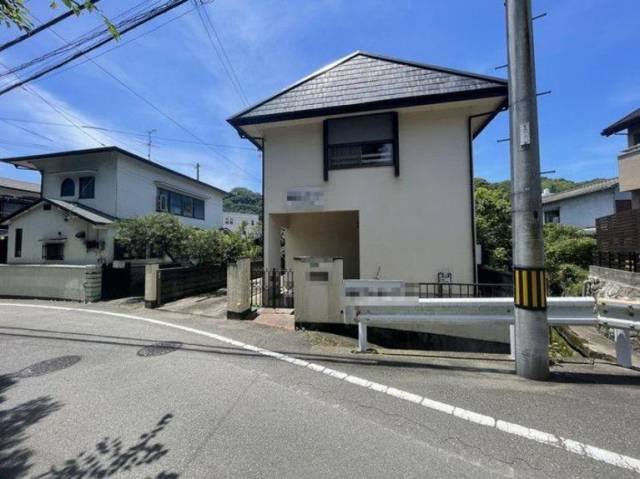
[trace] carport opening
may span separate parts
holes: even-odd
[[[360,277],[359,254],[359,216],[358,211],[340,211],[338,212],[297,213],[288,215],[286,225],[283,229],[285,267],[290,269],[293,265],[293,257],[300,256],[343,257],[344,279],[356,279]]]

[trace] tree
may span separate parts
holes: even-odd
[[[0,0],[0,23],[4,23],[7,28],[16,27],[20,30],[26,32],[30,31],[33,27],[30,17],[30,10],[25,4],[25,0]],[[95,4],[95,0],[59,0],[65,7],[79,16],[83,11],[91,12],[98,10]],[[108,29],[114,37],[118,38],[118,33],[114,25],[103,15],[102,16],[104,21]],[[50,8],[55,9],[59,6],[58,1],[52,0],[50,3]]]
[[[550,292],[555,295],[579,294],[582,283],[586,278],[593,253],[596,248],[596,241],[578,228],[559,224],[545,224],[544,229],[545,261]],[[510,270],[512,261],[512,241],[510,187],[508,182],[491,183],[483,179],[475,179],[476,227],[478,241],[483,247],[484,259],[483,263],[497,269]],[[558,188],[564,188],[571,184],[575,186],[577,184],[568,180],[549,180],[557,183],[548,183]]]
[[[242,213],[258,214],[262,220],[262,195],[242,187],[234,188],[226,194],[223,200],[223,207],[224,211]]]
[[[159,213],[133,219],[126,219],[118,221],[116,239],[119,245],[132,257],[136,258],[161,257],[168,256],[173,262],[191,264],[218,264],[231,262],[242,256],[248,256],[254,258],[261,254],[261,248],[255,244],[255,238],[245,229],[235,232],[184,226],[176,216],[166,213]]]
[[[579,228],[551,223],[544,225],[545,259],[545,267],[547,272],[549,287],[551,294],[569,295],[580,294],[583,281],[587,279],[589,266],[591,262],[593,254],[597,247],[595,239],[587,235]]]
[[[124,219],[117,222],[117,229],[116,240],[133,258],[143,258],[163,256],[168,256],[172,261],[177,262],[184,258],[184,242],[189,233],[176,216],[166,213],[159,213],[133,219]]]
[[[500,186],[494,186],[485,180],[479,179],[475,183],[476,230],[478,242],[481,244],[489,266],[503,270],[509,269],[511,264],[512,239],[511,228],[511,205],[508,191]]]

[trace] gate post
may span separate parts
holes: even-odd
[[[251,260],[247,257],[237,258],[236,263],[229,263],[227,267],[227,319],[246,319],[250,316],[251,310]]]
[[[159,305],[158,290],[158,278],[159,264],[147,264],[145,267],[145,279],[144,302],[146,308],[154,308]]]

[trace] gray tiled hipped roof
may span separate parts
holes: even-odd
[[[640,107],[630,113],[624,117],[603,130],[601,134],[605,136],[608,136],[626,129],[630,126],[637,124],[640,124]]]
[[[544,205],[571,198],[581,196],[614,188],[618,186],[618,178],[614,178],[610,179],[597,181],[568,190],[557,193],[542,196],[542,204]]]
[[[409,100],[422,99],[427,103],[439,97],[443,101],[447,101],[447,96],[458,94],[462,100],[465,94],[472,98],[475,93],[490,96],[501,96],[507,93],[506,81],[502,79],[401,60],[360,52],[356,52],[328,66],[303,79],[279,93],[241,112],[229,119],[232,124],[258,123],[260,118],[266,121],[282,115],[301,113],[322,113],[335,108],[361,105],[384,106],[386,102],[405,102],[406,106],[422,103]]]

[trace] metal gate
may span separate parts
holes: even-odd
[[[294,288],[293,271],[288,269],[261,269],[252,269],[251,274],[251,302],[253,307],[290,308],[294,308]]]
[[[126,297],[131,295],[131,265],[127,262],[124,268],[114,268],[113,265],[102,265],[102,300],[108,300]]]

